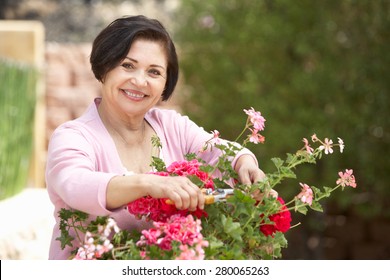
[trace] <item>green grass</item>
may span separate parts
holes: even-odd
[[[5,60],[0,59],[0,200],[10,197],[18,193],[25,188],[27,181],[33,142],[33,132],[35,100],[37,73],[33,67],[19,64]]]

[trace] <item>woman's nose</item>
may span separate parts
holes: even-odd
[[[130,81],[130,82],[136,85],[137,86],[142,87],[147,85],[147,78],[144,72],[145,71],[137,70],[139,71],[135,71],[131,74]]]

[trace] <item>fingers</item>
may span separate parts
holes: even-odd
[[[259,168],[255,168],[255,169],[244,170],[240,170],[238,173],[241,184],[252,184],[258,182],[263,181],[266,177],[265,173],[260,169]]]
[[[165,177],[170,181],[165,184],[166,191],[165,189],[164,193],[166,193],[165,197],[169,198],[175,205],[177,209],[183,209],[181,210],[187,209],[190,211],[194,211],[198,208],[203,209],[204,207],[204,200],[205,200],[204,196],[201,192],[200,188],[191,182],[188,178],[182,177]]]
[[[264,172],[260,169],[259,168],[256,160],[250,155],[243,155],[238,158],[238,159],[234,168],[237,173],[239,177],[239,180],[241,184],[251,184],[264,180],[265,176]]]
[[[244,173],[238,174],[239,176],[239,180],[241,184],[248,185],[252,183],[251,181],[250,174],[246,172]]]
[[[278,192],[273,189],[271,189],[269,193],[269,195],[277,199],[278,197]]]
[[[263,193],[259,190],[257,189],[252,193],[252,197],[257,201],[262,201],[264,197],[264,193]]]
[[[273,189],[272,189],[266,194],[267,193],[262,193],[261,191],[257,189],[252,193],[252,197],[257,201],[260,202],[264,199],[264,195],[266,197],[272,197],[276,199],[278,198],[278,192]]]
[[[259,171],[257,171],[255,176],[253,180],[254,184],[256,182],[258,182],[262,181],[266,179],[266,176],[264,172],[260,169],[257,170]]]

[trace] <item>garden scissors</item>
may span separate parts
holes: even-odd
[[[206,189],[205,198],[205,204],[212,204],[216,202],[223,201],[225,201],[228,197],[233,195],[234,191],[234,189],[227,189],[217,188],[219,189],[215,189],[214,191],[210,189]]]
[[[233,190],[232,188],[226,189],[219,188],[214,190],[208,189],[203,189],[202,192],[204,193],[205,199],[205,203],[206,205],[216,203],[214,202],[224,201],[230,196],[232,196],[234,192],[234,188]],[[171,205],[175,204],[169,199],[165,201],[167,202],[166,203]]]

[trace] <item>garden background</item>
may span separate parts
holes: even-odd
[[[172,33],[180,55],[181,79],[173,99],[163,106],[175,108],[188,115],[207,130],[219,130],[223,138],[233,139],[243,126],[243,109],[252,107],[262,112],[267,120],[265,132],[266,141],[264,145],[250,147],[256,154],[264,171],[272,171],[271,157],[284,157],[287,152],[292,152],[303,146],[302,137],[309,138],[314,132],[321,138],[344,139],[346,148],[343,154],[336,153],[323,159],[316,166],[307,166],[296,171],[300,180],[288,180],[276,189],[282,197],[295,195],[299,182],[320,186],[325,185],[332,186],[337,178],[337,172],[346,168],[353,168],[359,188],[334,194],[324,205],[324,213],[309,212],[306,216],[294,215],[294,223],[303,222],[287,234],[289,246],[283,253],[285,259],[390,259],[390,202],[389,173],[390,121],[388,109],[390,105],[388,69],[390,58],[388,49],[390,24],[390,2],[386,0],[330,0],[326,1],[248,0],[203,1],[191,0],[110,1],[98,0],[71,1],[49,0],[1,0],[0,5],[0,19],[33,20],[42,22],[45,28],[45,65],[42,72],[45,83],[45,133],[40,136],[47,142],[53,129],[62,122],[77,117],[99,92],[99,86],[90,73],[88,62],[91,41],[103,27],[118,16],[141,13],[161,20]],[[18,139],[15,130],[5,130],[2,125],[0,133],[2,144],[8,139]],[[0,181],[1,190],[16,188],[13,184],[25,185],[17,181]],[[5,155],[0,166],[2,175],[11,167]],[[28,139],[21,143],[16,140],[10,141],[26,148],[32,143]],[[12,94],[2,87],[0,99],[3,105],[6,94]],[[0,85],[11,79],[0,71]],[[18,156],[17,166],[25,166],[26,159]],[[2,156],[14,150],[3,144]],[[18,254],[2,254],[2,258],[17,258]],[[30,122],[23,122],[31,129],[33,119],[29,116]],[[32,108],[22,110],[31,114]],[[32,242],[37,235],[33,236],[27,241]],[[23,173],[13,177],[23,178]]]

